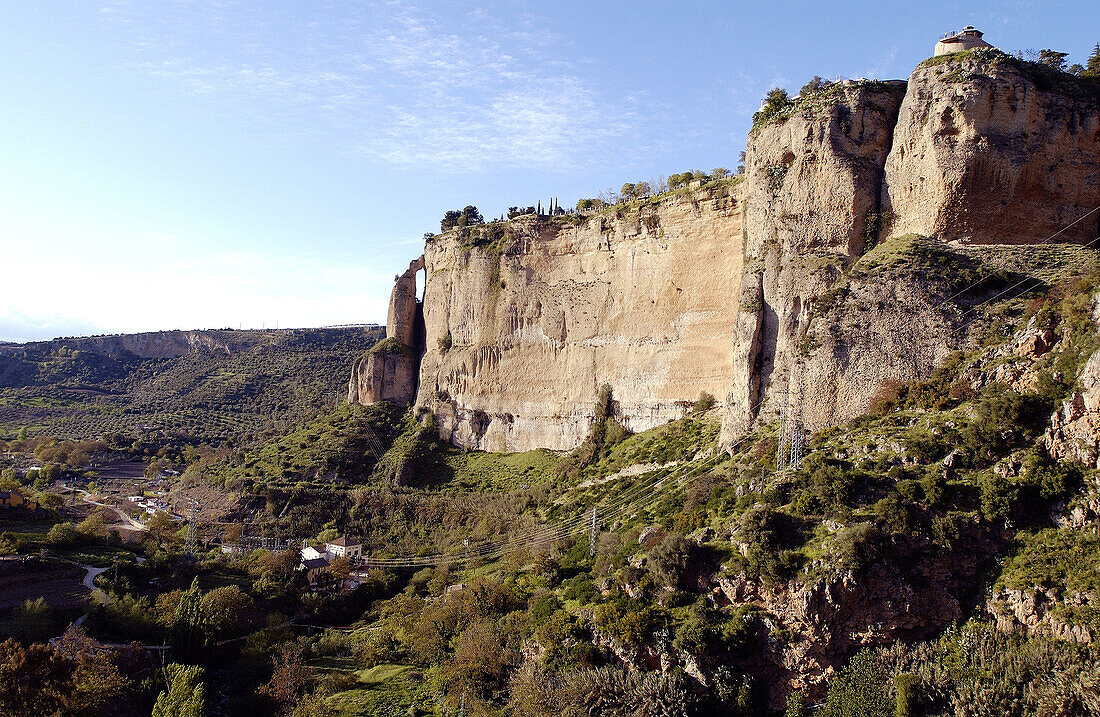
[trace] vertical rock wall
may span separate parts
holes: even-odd
[[[935,236],[944,241],[1013,244],[1039,242],[1059,232],[1057,241],[1090,242],[1100,235],[1100,212],[1062,231],[1100,204],[1100,85],[1053,70],[986,49],[923,64],[912,73],[884,175],[884,206],[894,214],[890,233]]]
[[[809,349],[804,345],[816,300],[842,280],[846,264],[862,251],[878,209],[879,188],[905,83],[843,83],[800,100],[790,118],[757,127],[749,138],[743,191],[745,211],[745,263],[738,317],[733,327],[734,361],[723,424],[723,440],[728,443],[746,431],[756,415],[774,416],[787,408],[802,412],[809,426],[823,425],[836,418],[836,386],[852,357],[828,361],[836,364],[803,376]]]
[[[410,263],[405,273],[395,278],[395,285],[392,291],[387,320],[387,338],[373,347],[356,361],[352,368],[347,401],[367,405],[380,401],[389,401],[403,407],[411,404],[416,396],[421,355],[424,349],[424,324],[422,307],[416,296],[416,274],[424,268],[424,256]]]
[[[799,97],[786,116],[756,126],[748,142],[745,178],[740,187],[672,193],[632,210],[623,204],[590,217],[520,218],[512,222],[456,230],[434,238],[393,289],[386,341],[355,364],[348,400],[411,402],[436,416],[442,437],[462,446],[503,452],[534,448],[571,449],[581,442],[592,424],[598,387],[611,384],[617,417],[636,431],[682,416],[702,391],[717,396],[723,417],[722,441],[729,446],[757,420],[770,420],[785,411],[814,431],[861,414],[883,381],[924,378],[959,341],[940,285],[903,265],[884,272],[867,249],[877,240],[894,247],[916,242],[1033,243],[1065,229],[1057,240],[1088,242],[1100,235],[1100,191],[1100,90],[1093,84],[986,49],[927,61],[905,82],[845,82]],[[416,301],[415,272],[423,266],[427,275],[423,311]]]
[[[741,215],[738,203],[725,186],[715,190],[697,189],[676,194],[621,216],[610,210],[576,224],[571,216],[539,221],[532,216],[511,222],[506,231],[492,237],[443,235],[428,243],[425,259],[428,278],[425,299],[426,346],[417,405],[435,413],[442,437],[464,447],[512,451],[534,448],[571,449],[583,440],[593,421],[599,386],[611,385],[618,418],[631,430],[644,430],[682,416],[702,392],[724,395],[732,362],[729,335],[741,271]]]

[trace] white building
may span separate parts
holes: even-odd
[[[334,557],[357,558],[362,556],[362,544],[349,539],[345,537],[339,537],[333,541],[325,544],[326,553]]]
[[[961,31],[957,33],[948,33],[935,44],[934,55],[937,56],[966,51],[979,48],[989,48],[993,46],[982,39],[983,33],[972,26],[968,25]]]
[[[320,559],[327,559],[327,552],[324,546],[317,546],[307,545],[302,548],[300,552],[302,560],[305,561]]]

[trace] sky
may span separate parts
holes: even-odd
[[[995,46],[1010,51],[1054,47],[1082,64],[1099,37],[1093,2],[783,2],[607,1],[507,2],[143,0],[0,2],[0,340],[23,341],[61,336],[176,329],[384,323],[393,276],[406,268],[446,210],[475,203],[487,217],[556,197],[564,207],[629,181],[649,180],[687,169],[734,168],[761,97],[774,86],[797,89],[812,77],[906,78],[944,32],[974,23]]]

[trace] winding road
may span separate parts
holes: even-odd
[[[104,503],[92,500],[90,494],[86,491],[82,489],[78,489],[78,493],[80,493],[84,502],[97,506],[105,508],[115,513],[119,518],[123,522],[133,529],[140,531],[146,531],[147,527],[138,521],[134,519],[117,507]]]

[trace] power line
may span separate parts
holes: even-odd
[[[534,532],[498,541],[488,541],[471,549],[468,538],[464,542],[462,553],[439,553],[429,556],[389,558],[368,558],[363,562],[376,567],[425,567],[469,561],[473,559],[497,557],[517,548],[539,547],[589,531],[590,555],[594,554],[597,521],[597,507],[593,505],[590,522],[586,527],[584,512]],[[798,469],[804,452],[804,430],[801,419],[801,400],[797,401],[797,417],[788,421],[786,394],[784,394],[776,462],[777,471],[785,468]],[[672,476],[655,470],[653,478],[641,481],[624,492],[603,507],[602,522],[610,524],[633,507],[632,501],[653,490]],[[992,301],[1032,280],[1026,277],[959,314],[960,319]],[[990,272],[930,307],[933,312],[985,281],[994,273]],[[1100,204],[1057,232],[1032,246],[1048,243],[1078,223],[1100,210]],[[718,455],[733,455],[735,450],[750,438],[752,434],[747,434]],[[754,416],[767,400],[762,396],[750,412]],[[951,336],[971,324],[962,324],[946,335]],[[690,466],[676,477],[684,478],[691,468],[697,466]],[[1090,247],[1100,240],[1099,236],[1083,246]],[[697,473],[714,467],[715,463],[700,469]]]

